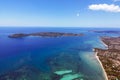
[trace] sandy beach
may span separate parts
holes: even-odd
[[[97,52],[95,52],[95,56],[100,65],[101,66],[105,76],[105,79],[108,80],[107,74],[102,64],[102,63],[97,55]],[[101,43],[106,47],[104,48],[108,48],[108,46],[101,40],[100,39]]]
[[[104,68],[98,56],[97,57],[97,53],[96,51],[95,56],[99,63],[102,68],[103,71],[105,76],[105,79],[108,80],[107,73],[106,73]]]

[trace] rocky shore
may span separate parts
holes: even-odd
[[[95,48],[94,50],[96,54],[97,52],[97,55],[102,63],[103,67],[104,67],[105,71],[107,74],[108,80],[120,80],[120,37],[101,37],[101,39],[103,42],[104,43],[107,45],[107,49],[103,49]]]
[[[28,34],[22,33],[14,34],[7,36],[10,38],[20,38],[30,36],[34,36],[47,37],[56,37],[69,36],[83,36],[83,34],[82,33],[78,34],[74,33],[69,33],[55,32],[39,32],[35,33],[32,33]]]

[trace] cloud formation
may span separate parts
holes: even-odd
[[[91,6],[90,4],[88,8],[91,10],[101,11],[112,12],[120,12],[120,6],[112,4],[111,5],[107,4],[92,4]]]

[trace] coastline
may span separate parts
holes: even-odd
[[[98,58],[99,64],[101,61],[102,67],[104,67],[104,69],[107,74],[108,80],[119,80],[120,78],[120,44],[119,40],[120,42],[120,37],[113,37],[115,38],[111,37],[103,37],[102,36],[101,41],[103,44],[103,45],[107,45],[108,46],[107,49],[98,48],[94,48],[94,50],[97,60]]]
[[[95,50],[94,48],[93,50],[95,53],[95,56],[100,65],[102,69],[106,80],[108,80],[108,77],[106,72],[101,61],[100,60],[98,55],[97,54],[99,53],[95,52]],[[106,49],[108,49],[108,45],[107,45],[103,42],[101,38],[100,37],[100,42],[104,45]]]
[[[94,50],[96,49],[93,49],[95,56],[96,59],[99,63],[103,71],[104,77],[105,75],[105,80],[108,80],[108,77],[106,72],[101,61],[100,60],[98,54],[97,56],[98,53]],[[104,45],[106,49],[108,49],[108,45],[107,45],[103,42],[101,38],[100,39],[101,44],[103,44]]]
[[[102,69],[106,80],[108,80],[108,77],[106,72],[104,68],[102,63],[97,55],[97,52],[95,52],[95,56],[100,65]]]
[[[108,49],[108,45],[103,42],[101,38],[100,37],[100,42],[104,45],[106,49]]]

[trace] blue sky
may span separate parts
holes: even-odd
[[[0,0],[0,26],[41,26],[62,27],[120,27],[120,0]]]

